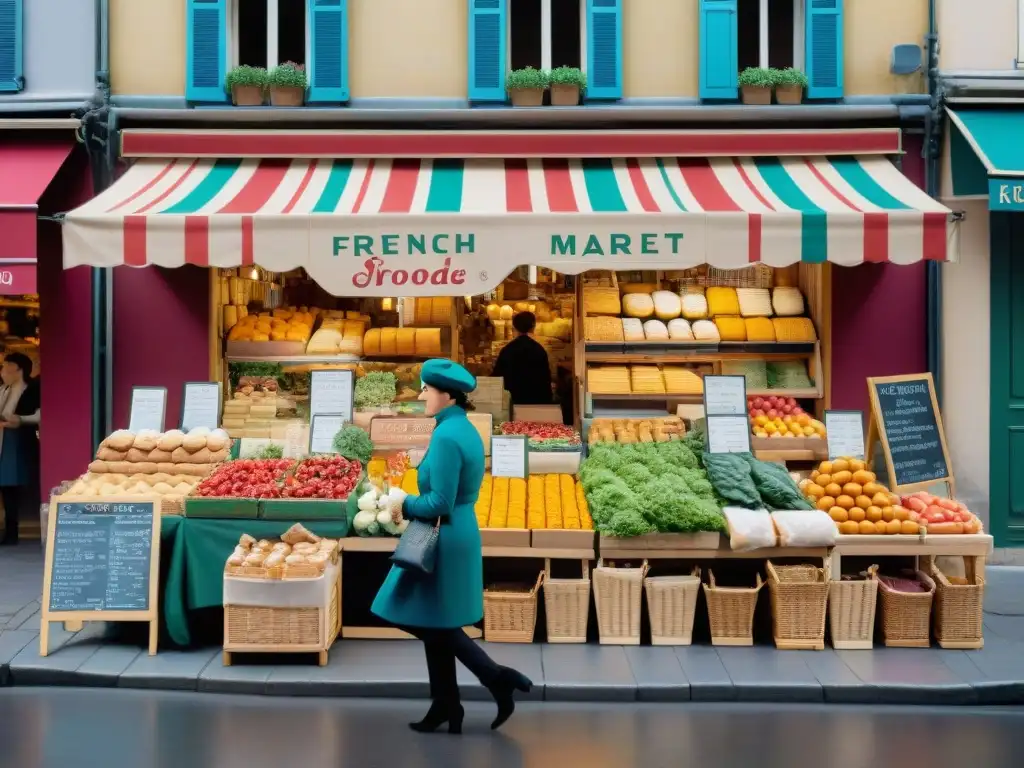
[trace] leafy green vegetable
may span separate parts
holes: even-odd
[[[811,510],[815,507],[807,501],[785,469],[776,465],[761,461],[748,454],[743,454],[750,467],[751,476],[763,503],[771,510]]]
[[[684,437],[682,441],[683,445],[689,449],[699,464],[702,458],[705,448],[705,428],[703,420],[694,423],[691,429]]]
[[[333,440],[334,451],[347,459],[360,461],[364,467],[368,464],[372,455],[373,445],[367,433],[358,427],[351,425],[345,425],[335,436]]]
[[[680,493],[677,486],[665,478],[658,478],[650,482],[644,492],[648,519],[658,531],[669,533],[688,533],[705,531],[716,532],[726,532],[725,520],[713,502],[700,498],[688,493]]]
[[[750,466],[742,454],[714,454],[705,452],[702,457],[710,481],[715,491],[728,502],[745,508],[756,509],[762,506],[761,498],[751,476]]]
[[[642,535],[650,532],[654,529],[645,519],[640,507],[640,501],[636,494],[629,489],[622,480],[616,479],[615,481],[601,486],[587,495],[591,514],[599,531],[609,535],[628,537]]]
[[[283,458],[284,447],[279,444],[269,444],[247,455],[243,458],[258,459],[279,459]]]
[[[623,480],[630,489],[636,493],[642,493],[642,489],[655,477],[648,468],[641,464],[637,463],[629,463],[620,468],[617,474]]]
[[[605,485],[620,483],[622,482],[612,471],[599,467],[585,467],[580,473],[581,482],[583,485],[585,493],[589,494],[595,490]]]
[[[354,388],[354,403],[357,408],[371,408],[378,407],[392,403],[397,396],[397,378],[393,372],[374,371],[367,373],[356,381]]]

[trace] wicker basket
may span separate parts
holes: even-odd
[[[713,571],[708,570],[709,582],[703,585],[708,608],[709,621],[713,645],[724,646],[753,646],[753,622],[758,596],[763,584],[759,573],[756,578],[756,586],[752,588],[734,588],[716,587]]]
[[[777,648],[785,650],[824,650],[825,623],[829,586],[828,573],[823,569],[808,565],[777,566],[770,561],[766,565],[771,598],[774,632],[774,638]]]
[[[544,596],[548,643],[585,643],[587,639],[587,628],[589,615],[591,584],[588,560],[582,560],[582,579],[553,579],[550,574],[550,559],[545,559]]]
[[[930,590],[925,593],[907,593],[894,590],[883,581],[879,581],[879,590],[881,598],[882,632],[885,645],[891,647],[921,647],[926,648],[930,646],[930,627],[931,609],[936,589],[934,581],[922,571],[916,571],[916,577]]]
[[[495,586],[484,590],[484,638],[490,642],[521,643],[532,643],[536,626],[537,612],[537,594],[544,580],[544,572],[540,572],[535,583],[531,588],[525,588],[520,585],[513,587],[503,587]]]
[[[643,581],[648,570],[648,564],[645,559],[640,568],[620,568],[603,566],[600,560],[593,573],[593,588],[598,619],[599,639],[600,644],[625,645],[640,645],[640,622]]]
[[[865,650],[872,649],[878,589],[877,566],[873,566],[867,570],[867,579],[858,581],[834,581],[830,583],[829,600],[829,623],[833,648],[840,650]]]
[[[760,264],[751,266],[734,269],[726,269],[715,267],[709,267],[706,279],[706,286],[720,286],[742,288],[772,288],[773,268]]]
[[[934,628],[937,641],[942,648],[953,649],[981,649],[983,645],[983,606],[985,582],[978,570],[973,557],[964,557],[967,585],[952,584],[946,576],[933,562],[931,566],[931,573],[936,585]]]
[[[700,586],[700,569],[695,567],[691,575],[648,577],[644,579],[644,585],[651,627],[651,645],[690,645],[692,641],[692,633],[697,599]]]

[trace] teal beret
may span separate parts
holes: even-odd
[[[428,360],[423,364],[421,372],[421,379],[424,384],[443,390],[465,393],[469,393],[476,389],[476,379],[468,370],[461,365],[450,360],[437,358]]]

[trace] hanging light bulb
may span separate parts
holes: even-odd
[[[391,311],[393,302],[392,298],[388,297],[382,299],[382,311]]]
[[[250,273],[250,279],[254,281],[259,280],[259,272],[258,267],[254,266],[253,267]]]

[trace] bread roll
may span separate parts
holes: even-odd
[[[156,464],[156,472],[171,475],[178,473],[175,464],[168,462],[160,462]]]
[[[230,455],[230,449],[221,449],[223,450],[210,451],[208,461],[210,463],[220,463],[226,461]]]
[[[149,462],[139,462],[141,463],[132,464],[126,463],[129,472],[133,471],[145,474],[156,474],[159,470],[159,466],[157,463]]]
[[[135,438],[134,434],[126,430],[119,430],[112,433],[101,443],[101,448],[109,448],[113,450],[125,453],[133,446]]]
[[[125,461],[115,461],[111,462],[107,462],[108,472],[127,476],[136,472],[145,472],[143,467],[148,466],[144,463],[136,464],[132,464]]]
[[[164,495],[172,493],[173,489],[168,483],[161,482],[152,486],[151,490],[157,494]]]
[[[124,460],[135,463],[150,461],[149,451],[144,451],[137,448],[132,448],[127,453]]]
[[[96,460],[89,463],[88,468],[89,472],[94,473],[108,473],[108,462],[100,460]]]
[[[147,434],[140,434],[135,436],[133,443],[133,448],[140,451],[147,453],[157,448],[158,438]]]
[[[159,463],[170,462],[172,461],[172,452],[157,448],[149,452],[147,460],[153,462]]]
[[[306,559],[303,555],[294,553],[286,556],[285,560],[286,564],[291,565],[305,564]]]
[[[248,550],[257,543],[254,537],[248,534],[242,534],[242,536],[240,537],[238,546],[246,550]]]
[[[114,449],[109,447],[100,447],[97,452],[96,457],[98,460],[110,462],[125,461],[129,453],[127,449],[123,451]]]
[[[185,434],[178,430],[170,430],[162,435],[158,440],[156,446],[157,450],[165,451],[169,453],[177,448],[181,447]]]
[[[206,446],[209,450],[214,452],[228,449],[230,444],[230,439],[227,435],[217,434],[212,434],[207,437]]]
[[[252,566],[263,566],[267,557],[266,553],[260,552],[253,552],[245,557],[245,565]]]
[[[207,447],[203,447],[202,449],[190,454],[188,458],[184,461],[191,464],[207,464],[212,463],[211,458],[212,454]]]
[[[206,448],[208,434],[195,434],[194,432],[185,436],[182,442],[182,447],[190,453],[193,453],[202,449]]]

